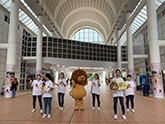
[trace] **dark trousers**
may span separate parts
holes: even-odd
[[[95,97],[97,97],[98,107],[100,107],[100,95],[96,94],[92,94],[93,102],[93,107],[95,107]]]
[[[123,99],[123,97],[113,97],[114,103],[114,113],[117,114],[117,108],[118,98],[119,98],[122,111],[122,114],[125,115],[125,109]]]
[[[129,99],[131,102],[131,106],[133,110],[134,108],[134,95],[129,95],[127,96],[126,97],[126,105],[128,110],[129,108]]]
[[[51,105],[52,97],[47,97],[43,98],[44,100],[44,114],[48,113],[47,112],[47,104],[49,107],[49,114],[51,114]]]
[[[39,95],[38,98],[39,103],[40,107],[41,110],[42,108],[42,102],[41,97],[43,96]],[[36,103],[36,97],[38,96],[33,96],[33,109],[35,109]]]
[[[62,107],[63,107],[64,103],[64,94],[62,93],[58,93],[58,98],[59,106]]]

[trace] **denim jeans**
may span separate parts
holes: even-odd
[[[125,115],[125,109],[123,99],[123,97],[113,97],[114,103],[114,113],[117,114],[117,106],[118,98],[119,98],[122,111],[122,114]]]
[[[16,89],[14,88],[13,87],[12,93],[12,97],[15,97],[16,93]]]
[[[128,110],[129,108],[129,99],[131,102],[131,106],[133,110],[134,108],[134,95],[129,95],[127,96],[126,97],[126,105]]]
[[[47,97],[43,98],[44,100],[44,114],[47,114],[47,104],[49,107],[49,114],[51,114],[51,105],[52,97]]]
[[[39,95],[38,98],[39,103],[40,107],[41,110],[42,108],[42,102],[41,97],[43,96]],[[35,109],[36,103],[36,97],[38,96],[33,96],[33,109]]]
[[[62,107],[63,107],[64,103],[64,94],[62,93],[58,93],[58,98],[59,106]]]
[[[100,107],[100,95],[96,94],[92,94],[93,102],[93,107],[95,107],[95,97],[97,97],[98,107]]]

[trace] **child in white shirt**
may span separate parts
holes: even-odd
[[[127,112],[129,112],[129,99],[131,102],[132,112],[135,112],[134,107],[134,102],[135,88],[135,83],[130,79],[132,78],[130,74],[128,74],[127,77],[126,86],[127,84],[127,89],[125,91],[126,96],[126,100]]]
[[[52,90],[54,89],[53,82],[50,80],[52,79],[49,73],[48,72],[45,76],[46,81],[45,84],[43,96],[44,102],[44,113],[43,118],[45,118],[47,113],[47,106],[49,106],[49,109],[48,118],[52,117],[51,116],[51,108],[52,94]]]
[[[64,100],[65,91],[67,84],[66,79],[64,77],[64,73],[60,73],[60,79],[58,80],[58,84],[56,84],[58,87],[58,98],[59,106],[59,110],[63,110]]]
[[[93,106],[92,110],[96,109],[95,108],[95,97],[97,97],[98,106],[98,110],[100,110],[100,89],[101,83],[99,79],[99,76],[100,75],[96,74],[95,73],[94,78],[92,81],[91,88],[91,92],[93,100]]]

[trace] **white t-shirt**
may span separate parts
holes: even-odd
[[[33,96],[37,96],[42,95],[42,93],[40,87],[42,87],[42,81],[41,80],[39,81],[35,80],[32,82],[33,88],[32,96],[33,94]]]
[[[92,94],[94,94],[100,95],[100,87],[98,85],[98,80],[93,79],[91,85],[92,87],[93,85]],[[101,83],[99,79],[99,83],[101,87]]]
[[[63,82],[66,86],[67,84],[66,79],[59,79],[58,82],[58,86],[59,84],[58,89],[58,93],[62,93],[65,94],[65,91],[66,87],[61,83],[59,82]]]
[[[44,90],[43,97],[52,97],[52,91],[48,92],[51,88],[54,88],[52,81],[50,80],[51,81],[46,81],[45,84]]]
[[[124,96],[123,91],[124,90],[118,90],[117,92],[113,91],[113,97],[123,97]],[[119,82],[124,81],[120,76],[118,79],[114,78],[111,80],[116,80],[116,82]]]
[[[130,85],[130,87],[126,89],[125,88],[125,92],[126,96],[130,95],[134,95],[134,89],[132,88],[135,88],[135,83],[132,81],[126,81],[126,83],[127,87],[129,83]]]

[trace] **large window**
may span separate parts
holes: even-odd
[[[95,30],[94,29],[84,28],[86,29],[81,29],[74,34],[71,39],[74,40],[88,42],[96,43],[103,44],[103,39],[99,33]]]

